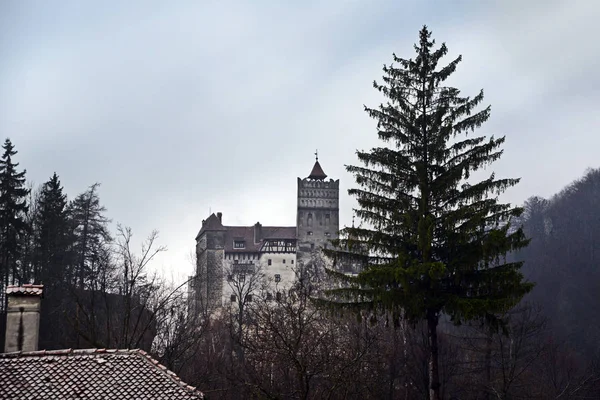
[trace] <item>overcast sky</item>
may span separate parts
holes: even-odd
[[[131,227],[139,241],[153,229],[160,230],[160,242],[170,249],[155,265],[180,277],[192,272],[189,256],[202,220],[211,212],[223,211],[225,224],[295,225],[296,178],[309,175],[317,148],[324,171],[341,182],[341,225],[350,224],[353,202],[345,192],[354,183],[343,167],[356,162],[355,150],[376,146],[375,122],[366,116],[362,105],[377,106],[381,100],[371,83],[382,76],[381,66],[392,61],[392,53],[411,58],[420,27],[427,23],[438,43],[447,42],[450,56],[463,55],[463,61],[451,83],[470,95],[483,88],[493,117],[478,133],[507,137],[504,158],[491,167],[499,176],[522,177],[522,182],[503,197],[517,204],[534,194],[549,197],[591,167],[600,167],[600,121],[600,2],[592,0],[412,1],[101,1],[0,1],[0,135],[11,138],[19,153],[17,159],[30,181],[41,185],[56,171],[71,199],[94,182],[101,182],[100,195],[111,219]]]

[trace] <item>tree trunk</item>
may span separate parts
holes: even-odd
[[[439,375],[438,352],[437,331],[437,327],[439,318],[437,314],[434,310],[428,310],[427,315],[428,328],[429,346],[429,358],[428,362],[429,376],[429,400],[440,400],[440,384]]]
[[[485,374],[486,384],[485,393],[486,391],[485,399],[491,399],[492,387],[491,371],[492,341],[492,332],[488,330],[487,332],[485,350]]]

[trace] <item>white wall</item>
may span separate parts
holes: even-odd
[[[235,264],[235,259],[238,259],[238,263],[243,264],[253,262],[258,270],[263,274],[269,287],[269,291],[273,290],[273,295],[277,290],[282,291],[289,288],[294,282],[296,278],[296,253],[261,253],[257,260],[256,256],[244,257],[239,254],[227,253],[223,263],[224,268],[223,281],[223,291],[222,302],[223,306],[228,306],[231,301],[231,295],[234,293],[228,281],[228,271],[232,271]],[[279,283],[275,283],[275,275],[280,274],[281,280]],[[269,258],[272,262],[269,266]]]

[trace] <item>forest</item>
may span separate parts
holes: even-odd
[[[166,250],[152,231],[139,249],[134,247],[132,229],[120,225],[111,233],[108,212],[102,205],[98,183],[69,200],[56,172],[40,187],[27,186],[25,166],[19,166],[16,145],[6,138],[0,160],[0,272],[2,293],[9,284],[44,283],[40,348],[142,348],[191,385],[198,387],[211,399],[346,399],[588,399],[600,397],[600,268],[600,169],[592,169],[549,199],[533,196],[517,207],[500,203],[496,194],[518,183],[518,179],[497,179],[493,176],[481,182],[467,182],[470,171],[492,163],[502,155],[503,139],[469,137],[450,144],[450,137],[480,127],[489,116],[489,108],[474,112],[483,99],[483,92],[473,97],[460,97],[458,90],[441,85],[461,61],[460,57],[441,68],[437,65],[446,53],[445,44],[435,50],[428,29],[422,28],[414,60],[394,57],[394,64],[384,67],[383,83],[373,85],[390,101],[366,112],[376,120],[381,147],[357,153],[362,166],[346,166],[357,182],[349,194],[359,200],[356,213],[362,224],[342,231],[340,241],[322,255],[335,261],[328,271],[326,291],[301,279],[283,296],[270,297],[259,271],[245,284],[255,284],[253,299],[196,315],[188,313],[187,282],[175,284],[150,271],[153,257]],[[336,272],[336,263],[354,246],[369,250],[351,253],[363,262],[364,271],[352,278]],[[3,295],[0,312],[5,313],[6,301]]]

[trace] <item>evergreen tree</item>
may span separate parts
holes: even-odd
[[[429,29],[422,27],[414,61],[393,56],[395,65],[384,66],[383,85],[374,81],[374,87],[387,98],[387,102],[376,109],[365,107],[366,112],[378,122],[378,136],[386,145],[367,151],[358,151],[357,156],[364,166],[346,166],[347,170],[354,175],[358,188],[348,190],[358,201],[357,215],[366,226],[346,229],[345,234],[362,247],[368,248],[371,256],[363,271],[357,277],[341,277],[349,283],[346,287],[330,291],[338,305],[349,307],[366,306],[375,309],[392,311],[413,322],[426,321],[429,335],[429,394],[431,399],[439,399],[437,327],[441,314],[447,315],[456,323],[472,320],[484,320],[495,330],[501,325],[496,315],[515,305],[533,286],[523,281],[520,262],[507,262],[504,256],[507,252],[526,246],[527,240],[522,230],[511,227],[510,220],[521,215],[522,209],[498,202],[498,194],[518,183],[519,179],[496,179],[494,174],[480,182],[469,182],[471,172],[487,166],[501,157],[504,138],[468,137],[468,132],[480,127],[490,117],[490,107],[474,111],[483,99],[483,90],[472,98],[461,96],[458,89],[444,85],[461,60],[460,56],[443,67],[437,65],[447,52],[445,43],[435,50]],[[340,249],[349,247],[348,239],[336,242]]]
[[[34,273],[36,280],[48,286],[62,282],[66,274],[65,267],[70,264],[69,256],[71,248],[72,236],[69,231],[69,223],[67,209],[67,197],[64,193],[58,175],[54,173],[50,180],[43,185],[38,202],[35,225],[36,227]]]
[[[18,267],[19,260],[21,253],[21,239],[28,229],[25,217],[28,209],[27,198],[29,191],[25,185],[25,170],[18,172],[19,163],[14,163],[13,158],[17,153],[11,141],[7,138],[3,146],[4,152],[0,161],[0,272],[5,287],[9,284],[19,283],[21,279]]]
[[[35,238],[37,234],[36,222],[38,211],[38,207],[41,188],[34,190],[33,186],[30,182],[27,188],[29,192],[27,199],[28,209],[24,216],[24,218],[27,228],[26,232],[20,238],[21,253],[19,263],[19,274],[23,282],[32,282],[36,281],[35,272],[35,259],[36,255],[35,242]]]
[[[86,282],[103,273],[98,269],[107,268],[106,263],[104,263],[105,247],[112,240],[108,228],[109,219],[104,216],[105,208],[101,205],[97,189],[100,184],[96,183],[85,192],[77,196],[69,205],[69,210],[73,231],[75,238],[73,268],[69,275],[70,282],[82,289],[86,288]]]

